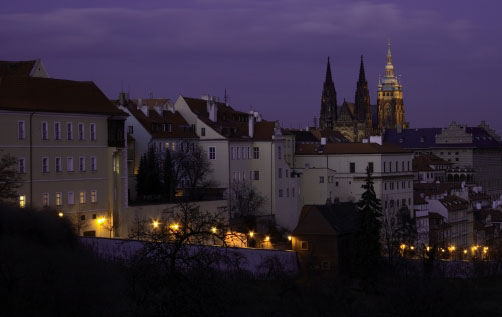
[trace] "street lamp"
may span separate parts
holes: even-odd
[[[152,223],[153,228],[156,229],[159,227],[159,222],[156,220],[155,219]]]
[[[218,233],[217,232],[217,228],[213,226],[211,229],[211,232],[214,234]]]
[[[105,217],[101,217],[97,219],[97,223],[100,225],[104,224],[105,220]]]
[[[266,236],[265,239],[266,242],[269,242],[270,240],[270,236]]]
[[[251,231],[250,230],[249,235],[252,239],[254,237],[254,233],[255,232]]]
[[[64,215],[63,212],[59,211],[61,212],[58,212],[58,216],[59,218],[63,218]]]

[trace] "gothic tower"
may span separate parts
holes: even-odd
[[[385,128],[396,128],[398,127],[407,128],[407,124],[404,117],[404,109],[402,87],[395,75],[392,60],[390,41],[388,42],[387,63],[385,67],[385,77],[379,81],[377,93],[378,98],[377,102],[378,108],[378,119],[379,117],[378,125],[380,129]]]
[[[359,78],[357,83],[355,96],[354,103],[354,116],[357,121],[367,123],[370,127],[372,118],[371,115],[370,96],[368,88],[368,83],[365,77],[365,73],[363,60],[363,56],[361,55],[360,69],[359,74]]]
[[[327,65],[325,81],[324,82],[322,96],[321,109],[319,121],[321,129],[326,129],[330,130],[333,129],[333,124],[337,119],[337,107],[336,92],[333,80],[332,79],[330,63],[329,56]]]

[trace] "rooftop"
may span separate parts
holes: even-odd
[[[409,151],[392,144],[386,144],[380,145],[376,143],[329,143],[324,146],[316,144],[299,144],[296,148],[296,155],[315,155],[344,154],[390,154],[409,153]]]

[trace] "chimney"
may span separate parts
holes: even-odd
[[[254,137],[254,128],[255,122],[254,115],[253,111],[250,111],[248,118],[248,127],[249,137],[252,138]]]
[[[119,95],[119,101],[120,105],[122,105],[123,106],[128,98],[127,99],[126,93],[122,92]]]
[[[217,120],[217,106],[216,102],[211,99],[213,98],[209,98],[207,101],[207,110],[209,115],[209,119],[214,122],[218,121]]]

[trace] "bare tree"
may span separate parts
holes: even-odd
[[[9,154],[4,154],[0,159],[0,202],[11,204],[15,203],[18,196],[17,189],[21,187],[22,178],[18,171],[17,166],[18,162],[17,158]]]
[[[154,221],[145,227],[145,231],[140,233],[147,241],[142,255],[156,259],[165,265],[165,269],[172,273],[182,270],[188,270],[203,263],[210,265],[216,261],[216,256],[218,256],[219,250],[213,248],[203,247],[206,245],[214,245],[227,246],[229,241],[234,238],[234,234],[228,231],[224,215],[220,210],[215,213],[207,211],[201,211],[199,206],[188,202],[180,202],[175,206],[165,211],[162,218]]]
[[[182,167],[183,167],[186,179],[188,182],[188,186],[190,190],[190,195],[192,199],[197,199],[199,196],[201,188],[207,188],[215,185],[208,176],[212,173],[211,163],[210,163],[206,153],[201,146],[195,146],[193,150],[187,152],[186,155],[182,161]]]
[[[79,211],[71,215],[70,221],[74,231],[79,236],[81,235],[81,231],[89,226],[89,224],[85,221],[85,217],[83,213]]]
[[[231,185],[230,196],[230,206],[231,218],[238,220],[238,230],[246,232],[249,230],[255,229],[256,225],[256,216],[260,215],[266,199],[260,194],[252,184],[251,181],[233,181]]]

